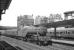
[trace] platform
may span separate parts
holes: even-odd
[[[70,44],[74,45],[74,41],[64,40],[52,39],[53,42],[58,42],[63,43]]]

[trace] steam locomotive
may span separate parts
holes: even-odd
[[[21,31],[22,38],[23,37],[25,38],[23,38],[25,41],[34,42],[39,45],[50,45],[48,44],[52,41],[50,41],[50,37],[46,36],[47,32],[47,28],[43,27],[36,27],[33,26],[29,27],[24,27]],[[20,34],[20,33],[19,32],[19,34]]]
[[[7,36],[18,39],[28,42],[34,43],[41,46],[42,45],[44,45],[45,46],[50,44],[51,46],[51,42],[50,39],[51,41],[50,37],[46,36],[47,30],[45,27],[38,27],[30,26],[27,26],[23,27],[20,31],[14,30],[16,29],[10,30],[5,30],[3,34],[3,35]],[[18,32],[18,33],[17,34],[17,32]]]

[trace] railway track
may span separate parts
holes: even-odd
[[[63,42],[59,41],[54,41],[52,44],[53,47],[49,46],[45,46],[48,48],[50,48],[54,49],[55,47],[55,50],[60,50],[58,49],[63,50],[74,50],[74,44],[70,43],[72,44],[65,43],[68,41],[64,42],[66,41]],[[72,41],[71,40],[71,42],[72,42]]]
[[[17,50],[17,49],[4,41],[0,41],[0,50]]]
[[[34,45],[30,43],[19,40],[7,37],[3,37],[3,41],[4,40],[10,44],[16,46],[18,46],[24,50],[45,50],[40,47],[36,45]]]
[[[64,40],[62,40],[52,39],[52,42],[56,44],[61,44],[59,45],[63,44],[62,45],[70,46],[74,47],[74,41]]]
[[[51,48],[52,50],[56,49],[54,50],[74,50],[74,47],[68,46],[57,44],[53,44],[52,46],[54,47],[48,46],[45,47],[47,48]]]
[[[62,45],[61,44],[57,44],[53,43],[52,45],[46,46],[39,46],[42,47],[48,50],[50,49],[51,50],[74,50],[74,47]],[[34,48],[36,48],[30,45],[28,47],[27,44],[24,43],[24,40],[21,45],[21,40],[19,40],[19,44],[20,43],[19,45],[28,49],[32,48],[30,49]],[[24,44],[27,46],[22,46]],[[14,42],[15,40],[12,41]],[[34,45],[36,45],[35,43]],[[11,37],[11,39],[12,39],[12,38]],[[28,48],[29,47],[31,48]],[[15,43],[16,43],[16,42],[15,42]],[[18,43],[17,43],[17,44],[18,44]]]

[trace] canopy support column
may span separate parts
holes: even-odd
[[[54,27],[54,36],[56,39],[56,27]]]

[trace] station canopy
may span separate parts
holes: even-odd
[[[33,25],[36,26],[41,26],[49,28],[54,27],[52,28],[57,27],[64,27],[68,25],[74,26],[74,19],[69,19],[71,20],[66,20],[55,22],[45,24]]]
[[[74,11],[66,11],[68,12],[64,12],[64,14],[70,14],[74,13]]]

